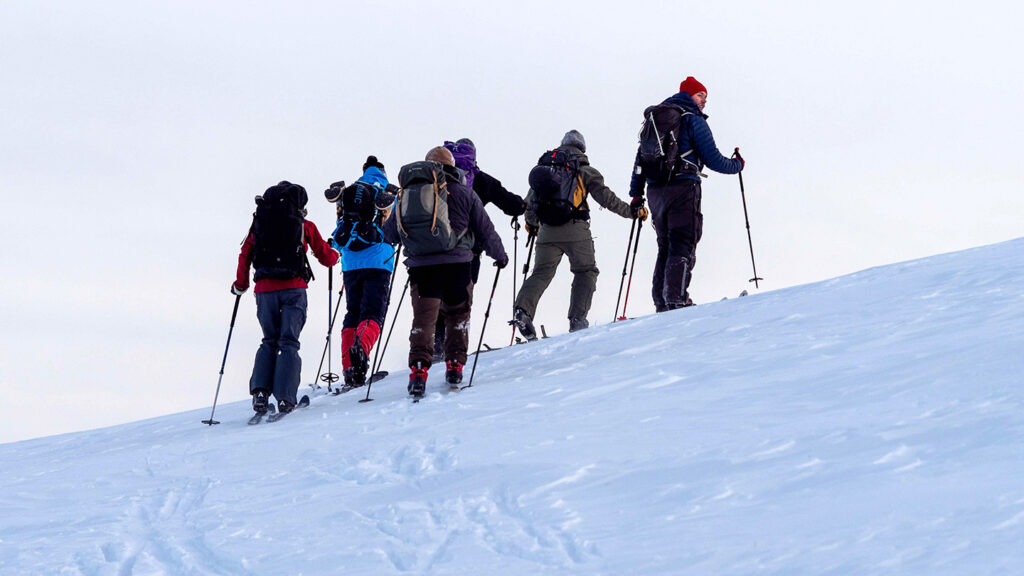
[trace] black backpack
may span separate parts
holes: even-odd
[[[692,113],[674,104],[664,103],[646,108],[644,112],[644,122],[639,137],[638,163],[645,178],[664,183],[682,171],[697,167],[691,162],[684,159],[692,153],[692,149],[681,154],[679,147],[680,132],[682,128],[683,117]]]
[[[585,203],[586,191],[579,173],[580,162],[577,155],[556,149],[541,156],[537,165],[531,171],[528,178],[529,184],[534,193],[534,200],[536,204],[536,214],[541,223],[556,226],[565,224],[572,220],[589,220],[589,211]]]
[[[335,245],[339,248],[345,248],[355,251],[360,251],[382,241],[380,226],[380,212],[375,203],[379,190],[372,185],[358,181],[342,189],[340,196],[336,201],[342,207],[342,214],[333,235]]]
[[[303,228],[307,195],[303,187],[283,180],[278,185],[270,187],[263,195],[256,197],[257,208],[254,214],[251,230],[254,238],[254,252],[253,265],[255,270],[254,279],[258,281],[265,279],[288,279],[300,277],[307,281],[314,278],[305,253]]]

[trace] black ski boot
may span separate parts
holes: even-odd
[[[343,375],[344,383],[345,387],[352,388],[356,387],[355,380],[355,370],[351,367],[343,370]]]
[[[417,362],[416,366],[411,369],[409,384],[407,388],[409,395],[416,399],[422,398],[425,394],[428,368],[423,368],[421,363]]]
[[[278,403],[278,412],[283,415],[283,414],[287,414],[293,411],[296,406],[290,402],[286,400],[280,400]]]
[[[357,341],[349,348],[349,357],[352,364],[351,366],[353,382],[352,386],[357,387],[361,386],[365,384],[365,379],[368,368],[368,357],[361,344]]]
[[[569,333],[574,332],[582,330],[589,328],[589,321],[585,318],[569,318]]]
[[[532,318],[521,308],[516,308],[513,322],[521,334],[529,341],[533,341],[537,340],[537,336],[536,331],[532,322]]]
[[[268,411],[269,399],[269,395],[265,389],[259,388],[252,393],[252,406],[255,413],[264,414]]]

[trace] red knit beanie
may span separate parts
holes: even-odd
[[[680,92],[686,92],[692,96],[700,92],[708,93],[706,87],[693,77],[689,76],[680,84],[679,89]]]

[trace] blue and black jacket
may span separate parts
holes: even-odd
[[[395,265],[395,248],[383,240],[358,251],[343,247],[339,247],[343,272],[362,269],[381,269],[393,272]],[[378,210],[383,210],[394,204],[395,196],[387,192],[388,180],[386,174],[376,166],[370,166],[357,181],[371,185],[377,192],[375,203]],[[343,224],[340,219],[338,225]]]
[[[724,174],[734,174],[740,172],[743,166],[741,161],[723,156],[718,149],[711,131],[707,123],[708,116],[703,114],[689,93],[680,92],[665,100],[664,103],[677,105],[687,112],[682,118],[682,126],[679,137],[679,149],[682,155],[691,149],[693,153],[684,159],[697,165],[697,172],[683,171],[672,178],[673,182],[687,179],[700,181],[700,172],[705,167]],[[645,177],[639,166],[639,150],[638,152],[631,180],[629,193],[631,197],[643,196],[645,184],[652,182]]]

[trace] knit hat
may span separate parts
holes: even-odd
[[[705,86],[698,81],[694,77],[690,76],[680,83],[679,90],[681,92],[686,92],[692,96],[703,91],[707,95],[707,90]]]
[[[582,152],[586,152],[586,144],[583,135],[577,130],[574,129],[567,132],[564,136],[561,142],[561,146],[573,146],[577,148]]]
[[[369,167],[376,167],[382,171],[382,172],[386,172],[383,164],[378,160],[376,156],[370,154],[367,158],[362,168],[364,173]]]

